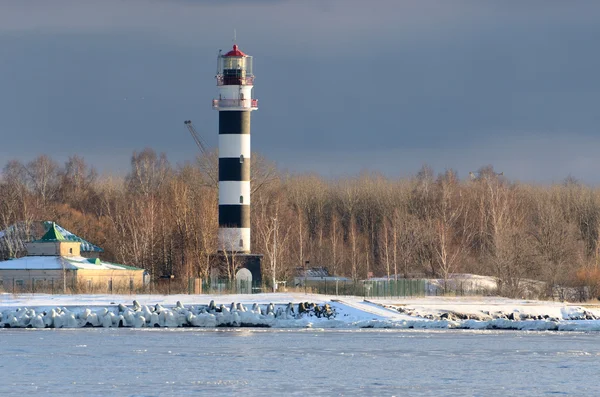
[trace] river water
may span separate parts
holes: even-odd
[[[238,392],[247,395],[295,395],[458,396],[469,395],[488,396],[565,394],[570,395],[600,395],[600,333],[582,333],[483,331],[344,330],[200,329],[125,329],[21,330],[0,329],[0,395],[109,396],[231,395]]]

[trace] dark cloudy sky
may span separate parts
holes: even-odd
[[[276,161],[280,168],[296,172],[314,171],[328,177],[352,175],[364,170],[379,171],[389,176],[412,175],[426,162],[439,172],[452,167],[462,176],[488,163],[512,179],[542,182],[560,181],[570,174],[589,183],[600,183],[600,1],[370,0],[229,0],[0,0],[0,165],[13,157],[26,161],[44,152],[61,161],[71,154],[81,154],[102,171],[125,173],[132,151],[149,147],[165,152],[174,164],[193,159],[197,151],[182,122],[190,118],[210,145],[217,145],[217,113],[209,106],[217,91],[214,78],[218,50],[231,47],[234,28],[240,48],[254,57],[256,81],[254,92],[260,106],[252,119],[253,149]]]

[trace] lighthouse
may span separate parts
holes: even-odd
[[[242,268],[246,268],[252,272],[253,279],[260,279],[260,255],[251,255],[250,201],[251,145],[250,124],[252,111],[257,110],[259,102],[252,97],[254,78],[252,66],[252,57],[244,53],[234,44],[232,50],[224,54],[219,53],[217,63],[217,76],[218,98],[213,100],[213,108],[219,112],[219,138],[218,142],[219,154],[219,179],[218,183],[219,195],[219,213],[218,249],[222,257],[236,259]]]

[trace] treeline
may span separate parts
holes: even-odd
[[[600,190],[582,184],[571,178],[560,184],[543,186],[513,182],[486,165],[466,180],[460,180],[454,171],[448,170],[437,175],[425,165],[413,178],[391,179],[375,174],[364,174],[351,178],[330,180],[314,175],[286,175],[267,160],[253,153],[252,210],[252,252],[264,254],[263,277],[269,285],[275,280],[288,280],[309,260],[309,267],[324,266],[333,274],[359,280],[372,276],[403,277],[425,276],[446,279],[453,273],[473,273],[498,277],[500,294],[518,297],[530,279],[545,282],[544,295],[556,296],[569,287],[595,297],[600,293],[599,249],[600,245]],[[0,186],[0,230],[20,221],[53,220],[74,233],[104,248],[104,259],[145,268],[155,277],[172,273],[179,277],[208,277],[210,273],[210,255],[217,250],[218,208],[217,157],[215,153],[200,158],[192,164],[172,166],[164,155],[146,149],[131,156],[131,168],[125,177],[102,177],[80,157],[74,155],[62,166],[44,154],[27,163],[12,160],[4,166]]]

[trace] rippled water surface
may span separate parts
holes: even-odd
[[[475,395],[483,396],[568,394],[573,395],[600,395],[600,333],[578,333],[361,330],[357,331],[220,329],[216,330],[181,329],[120,329],[20,330],[1,329],[0,334],[0,395],[67,395],[96,396],[119,395],[143,396],[172,395],[230,395],[234,393],[249,395],[428,395],[432,396]]]

